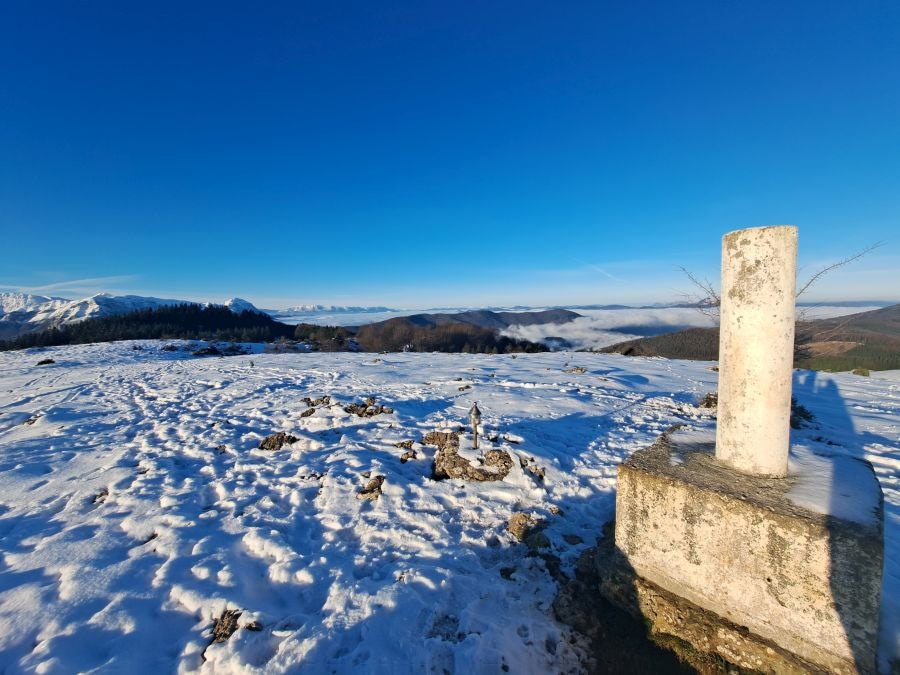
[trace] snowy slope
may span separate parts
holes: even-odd
[[[578,672],[582,654],[569,629],[554,620],[550,606],[557,587],[541,561],[505,532],[504,523],[515,510],[546,518],[552,550],[567,572],[613,514],[616,465],[675,422],[710,430],[715,421],[694,402],[716,386],[709,364],[579,353],[497,356],[410,354],[256,354],[251,357],[200,359],[160,351],[161,342],[125,342],[0,354],[0,672],[210,672],[401,672],[521,673]],[[885,493],[886,552],[882,655],[896,654],[900,600],[900,430],[897,417],[900,371],[861,376],[797,373],[796,397],[816,415],[815,426],[795,432],[799,446],[867,456],[874,464]],[[503,483],[437,482],[429,479],[434,448],[414,445],[419,457],[402,464],[396,442],[420,439],[428,430],[457,428],[474,399],[480,403],[488,442],[547,468],[544,483],[515,465]],[[210,646],[212,621],[226,608],[241,610],[240,628],[228,641]],[[351,416],[342,406],[371,395],[395,411],[370,418]],[[385,475],[382,497],[373,503],[356,499],[369,475]],[[260,439],[282,430],[299,439],[279,451],[258,450]],[[302,397],[333,397],[308,417]],[[38,367],[36,361],[50,356],[57,363]],[[588,372],[564,372],[579,365]]]
[[[15,292],[0,292],[0,316],[11,313],[18,312],[30,312],[38,310],[42,306],[48,305],[52,303],[63,304],[68,302],[66,299]]]
[[[16,293],[0,293],[0,339],[8,339],[25,332],[38,331],[73,323],[87,319],[121,315],[135,311],[185,303],[190,301],[130,295],[116,296],[106,293],[101,293],[79,300],[69,300]],[[223,304],[236,313],[244,311],[261,312],[251,302],[238,298],[232,298]]]
[[[245,311],[248,311],[256,313],[266,313],[257,308],[250,302],[241,298],[233,297],[226,301],[223,305],[235,313],[239,314]]]

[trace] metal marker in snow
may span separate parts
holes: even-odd
[[[477,405],[477,402],[475,402],[469,412],[468,415],[473,435],[473,448],[478,449],[478,426],[481,420],[481,412]]]
[[[790,402],[791,397],[795,316],[796,259],[798,234],[796,226],[771,226],[739,230],[726,234],[722,241],[722,273],[720,319],[719,378],[716,448],[716,459],[740,471],[760,476],[781,477],[786,476],[788,465]]]

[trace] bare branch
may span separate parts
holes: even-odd
[[[718,310],[721,303],[720,297],[713,283],[707,279],[700,279],[682,265],[677,268],[687,277],[697,290],[699,292],[694,294],[686,293],[682,295],[689,301],[696,304],[699,311],[708,316],[718,317]]]
[[[820,278],[827,273],[857,260],[883,245],[884,242],[878,242],[846,258],[824,267],[815,273],[806,283],[801,286],[800,290],[796,293],[796,297],[800,296],[805,292]]]

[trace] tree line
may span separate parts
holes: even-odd
[[[478,353],[540,352],[548,349],[543,345],[498,335],[496,331],[461,323],[436,326],[415,326],[401,318],[353,329],[345,327],[304,324],[293,326],[282,323],[265,314],[248,311],[235,313],[226,307],[186,303],[136,311],[118,316],[92,318],[39,332],[27,333],[9,341],[0,341],[0,351],[38,347],[143,339],[178,339],[238,342],[268,342],[294,340],[305,343],[320,351],[426,351]]]
[[[238,314],[223,306],[207,306],[186,303],[182,304],[140,310],[117,316],[90,318],[80,322],[52,328],[44,331],[24,334],[8,341],[0,342],[0,351],[24,348],[141,339],[182,339],[251,342],[271,341],[283,337],[292,337],[293,327],[279,322],[264,314],[247,311]]]

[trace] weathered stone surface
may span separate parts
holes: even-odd
[[[795,226],[771,226],[745,229],[726,234],[722,241],[722,269],[720,323],[718,424],[715,453],[719,461],[740,471],[756,475],[784,477],[788,468],[789,424],[795,325],[795,296],[798,232]]]
[[[476,467],[467,459],[458,454],[459,442],[459,432],[430,432],[423,440],[423,444],[437,446],[438,450],[435,455],[433,467],[433,478],[440,480],[450,478],[457,478],[476,481],[490,481],[503,480],[512,468],[514,462],[508,452],[491,449],[484,453],[480,461],[482,466]]]
[[[355,403],[344,407],[345,412],[361,417],[367,418],[382,414],[391,414],[395,411],[388,406],[380,405],[376,405],[375,397],[368,397],[363,403]]]
[[[238,628],[238,620],[242,613],[240,610],[224,610],[221,616],[215,619],[212,631],[212,636],[210,645],[227,641]]]
[[[638,576],[614,545],[612,528],[608,529],[607,536],[600,540],[596,548],[588,549],[579,561],[577,579],[599,590],[603,598],[629,613],[633,618],[647,626],[650,638],[656,643],[672,650],[698,670],[705,673],[732,673],[735,666],[756,672],[795,675],[806,673],[822,673],[821,669],[767,640],[658,586]],[[569,614],[578,620],[580,615],[593,611],[577,597],[570,597],[561,592],[557,602],[557,614]]]
[[[511,515],[507,522],[507,530],[518,540],[533,550],[541,549],[550,547],[550,542],[543,531],[546,527],[546,522],[523,512],[518,512]]]
[[[364,489],[357,494],[357,499],[361,500],[374,501],[378,499],[382,492],[382,486],[385,480],[385,476],[381,475],[376,475],[370,479]]]
[[[425,435],[422,441],[423,444],[436,446],[441,449],[448,446],[458,448],[459,444],[459,432],[444,432],[432,431]]]
[[[280,450],[285,445],[289,445],[300,439],[290,434],[283,432],[277,433],[267,437],[260,442],[259,449],[275,451]]]
[[[745,475],[721,464],[713,455],[715,444],[677,433],[664,435],[649,449],[636,453],[619,468],[616,510],[616,547],[639,578],[755,634],[754,640],[764,645],[767,640],[824,669],[841,673],[874,671],[883,555],[881,491],[869,464],[854,465],[853,501],[873,505],[866,517],[853,519],[843,513],[817,513],[799,499],[795,489],[806,479],[802,474],[780,479]],[[725,644],[733,645],[732,661],[744,649],[750,662],[757,658],[739,644],[734,632],[708,640],[713,649],[726,650]],[[659,608],[660,618],[686,634],[689,622]],[[847,467],[832,470],[834,501],[846,490],[839,483]],[[664,597],[651,587],[644,585],[647,598]],[[673,600],[648,600],[644,603],[669,603]],[[695,637],[700,650],[710,646]],[[845,456],[841,461],[858,462]]]
[[[516,512],[511,515],[507,522],[507,530],[520,542],[524,540],[528,532],[537,525],[536,519],[532,516],[523,512]]]

